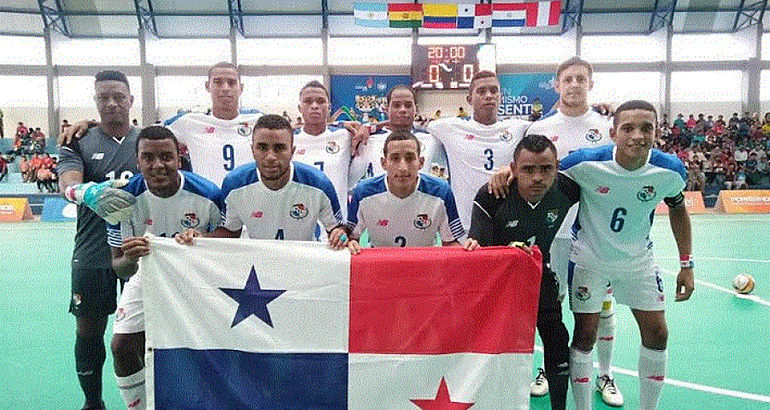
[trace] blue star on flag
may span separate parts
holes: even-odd
[[[219,288],[225,293],[233,299],[238,302],[239,305],[231,326],[231,328],[235,326],[253,314],[271,327],[273,326],[270,314],[267,308],[267,305],[287,290],[269,290],[261,288],[254,266],[252,266],[249,276],[245,285],[244,289]]]

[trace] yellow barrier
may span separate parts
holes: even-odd
[[[734,214],[735,213],[770,213],[770,190],[722,190],[719,194],[715,208],[717,212]]]
[[[33,217],[27,198],[0,198],[0,222],[19,222],[25,220],[31,220]]]

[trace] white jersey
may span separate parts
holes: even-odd
[[[359,147],[359,153],[352,159],[350,167],[350,188],[352,189],[359,182],[365,179],[385,174],[385,171],[381,164],[381,159],[384,155],[383,151],[386,138],[393,132],[388,129],[383,129],[369,136],[366,146]],[[439,158],[440,149],[440,145],[436,138],[425,132],[414,129],[412,132],[420,143],[420,155],[425,158],[425,163],[421,171],[426,174],[430,174],[433,161],[444,163],[445,161]]]
[[[508,166],[512,161],[515,147],[525,134],[530,122],[514,119],[499,121],[491,125],[484,125],[472,119],[463,119],[456,116],[433,121],[428,124],[427,130],[443,144],[448,160],[451,187],[456,197],[459,213],[463,226],[470,226],[474,198],[480,187],[489,181],[494,172],[502,166]]]
[[[176,116],[166,121],[164,125],[172,131],[180,142],[187,147],[194,172],[221,186],[222,181],[229,172],[239,166],[254,161],[251,149],[252,131],[257,121],[263,114],[255,110],[242,111],[237,117],[231,120],[225,120],[201,113],[188,113]]]
[[[136,175],[122,189],[134,195],[137,199],[130,221],[108,227],[108,241],[111,247],[120,248],[122,244],[122,240],[131,237],[141,236],[146,232],[157,236],[170,237],[179,232],[184,232],[190,227],[202,232],[208,232],[214,230],[222,221],[220,206],[216,199],[219,194],[219,188],[211,182],[197,175],[179,170],[181,185],[177,192],[168,198],[162,198],[155,195],[147,188],[144,178],[141,174]]]
[[[665,198],[676,198],[685,187],[687,178],[684,166],[678,158],[654,149],[650,151],[647,162],[637,170],[629,171],[620,166],[615,159],[615,145],[590,149],[581,149],[567,156],[561,163],[562,171],[580,186],[581,191],[577,221],[573,227],[573,250],[570,260],[586,268],[613,272],[643,269],[653,263],[652,243],[649,238],[649,234],[657,204]]]
[[[293,160],[318,168],[331,180],[338,197],[338,202],[341,206],[344,220],[347,213],[346,207],[348,188],[348,178],[350,162],[350,133],[344,128],[329,126],[325,132],[316,136],[311,135],[302,130],[296,130],[294,134],[294,143],[295,149]]]
[[[440,178],[420,173],[418,183],[414,192],[405,198],[400,198],[392,194],[387,187],[387,175],[382,175],[364,180],[353,190],[349,204],[349,226],[353,231],[353,236],[359,237],[364,230],[368,231],[370,244],[375,247],[418,247],[433,246],[438,232],[443,242],[450,242],[464,236],[464,230],[458,214],[453,194],[448,184]]]
[[[609,132],[612,126],[611,120],[590,109],[584,114],[576,117],[566,116],[558,110],[555,114],[535,122],[530,126],[526,133],[528,135],[536,134],[545,136],[551,140],[556,147],[558,160],[572,152],[584,148],[592,148],[612,144]]]
[[[584,148],[592,148],[612,144],[609,132],[612,126],[611,120],[589,108],[585,114],[575,117],[567,116],[557,110],[554,114],[533,123],[527,131],[527,135],[542,135],[550,139],[554,144],[557,150],[557,158],[560,160],[572,152]],[[560,228],[556,235],[557,238],[570,238],[570,228],[574,223],[577,213],[577,203],[571,207]],[[568,256],[564,255],[565,261]]]
[[[270,189],[261,181],[256,164],[252,162],[235,169],[224,180],[221,192],[225,210],[225,220],[222,226],[232,231],[237,231],[246,226],[250,239],[277,239],[311,241],[315,240],[315,229],[318,221],[329,231],[342,224],[342,216],[336,192],[330,180],[319,169],[297,162],[291,162],[289,183],[277,190]]]

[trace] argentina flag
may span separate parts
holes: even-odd
[[[527,408],[541,270],[540,252],[531,256],[516,248],[483,248],[469,252],[459,248],[368,249],[353,257],[346,250],[334,252],[321,243],[197,238],[194,246],[177,245],[172,239],[151,238],[151,253],[140,261],[146,320],[147,405],[151,408],[185,408],[208,409],[237,408],[413,409],[418,408]]]

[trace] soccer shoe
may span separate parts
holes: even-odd
[[[624,403],[624,398],[617,386],[614,379],[609,377],[608,375],[604,375],[597,377],[596,382],[597,391],[601,393],[602,400],[609,406],[618,407],[622,406]]]
[[[530,395],[536,397],[540,397],[546,395],[549,391],[549,387],[548,382],[546,378],[545,372],[543,368],[538,368],[538,374],[530,385]]]

